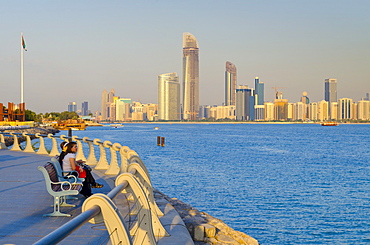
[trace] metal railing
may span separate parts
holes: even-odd
[[[44,135],[38,133],[34,134],[20,133],[8,133],[0,132],[0,149],[6,149],[4,136],[11,136],[14,140],[13,147],[9,150],[26,152],[47,155],[53,157],[59,154],[57,137],[64,141],[72,140],[77,142],[78,148],[76,159],[85,161],[89,166],[95,166],[95,169],[103,171],[105,175],[116,176],[115,187],[106,195],[101,193],[95,194],[85,200],[82,206],[82,213],[63,225],[34,244],[56,244],[61,241],[79,228],[84,224],[88,222],[96,224],[104,222],[108,230],[111,244],[156,244],[159,237],[169,236],[159,220],[159,216],[163,216],[163,214],[155,202],[152,185],[147,168],[137,153],[126,146],[108,141],[102,141],[99,139],[90,140],[88,137],[80,138],[76,136],[68,137],[64,135],[56,136],[52,134]],[[133,204],[128,214],[132,213],[136,216],[132,224],[127,225],[124,218],[112,200],[120,193],[126,193]],[[36,137],[39,141],[39,148],[36,150],[32,147],[31,136]],[[26,138],[25,145],[22,150],[19,144],[18,137],[22,136]],[[45,142],[47,138],[51,140],[51,148],[50,152],[46,151]],[[94,146],[97,146],[99,153],[99,158],[97,161]],[[87,158],[85,157],[84,146],[88,147],[89,154]],[[107,154],[108,149],[110,153],[110,160],[108,163]]]

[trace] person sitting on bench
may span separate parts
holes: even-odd
[[[63,171],[73,171],[77,170],[79,163],[83,163],[83,161],[76,161],[77,143],[75,142],[62,142],[61,146],[63,150],[60,155],[58,159],[58,160],[62,167]],[[83,189],[79,192],[86,197],[88,197],[92,195],[91,187],[94,188],[102,188],[103,186],[102,184],[98,184],[95,180],[91,173],[91,170],[87,169],[83,169],[82,167],[78,169],[82,172],[86,170],[86,175],[85,179],[82,184],[83,184]],[[76,171],[71,173],[72,174],[76,175]]]

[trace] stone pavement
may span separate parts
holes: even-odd
[[[79,195],[77,200],[67,200],[68,203],[77,205],[77,207],[61,207],[61,212],[71,214],[73,217],[44,217],[43,214],[51,213],[53,209],[52,205],[53,201],[53,197],[47,192],[44,179],[42,174],[36,167],[46,164],[50,157],[33,153],[28,153],[5,150],[0,150],[0,244],[32,244],[56,229],[81,213],[81,206],[85,199],[83,196]],[[159,239],[158,244],[162,245],[183,244],[194,244],[181,218],[172,206],[162,197],[157,195],[159,208],[166,214],[160,220],[164,227],[171,236]],[[87,223],[58,244],[105,244],[109,243],[109,237],[104,224],[93,224]],[[94,170],[93,174],[98,183],[104,184],[104,187],[100,189],[93,189],[94,193],[102,193],[107,194],[114,186],[113,179],[104,175],[99,172]],[[122,199],[124,195],[120,195],[116,202],[125,203]],[[120,211],[124,213],[125,207],[120,207]]]

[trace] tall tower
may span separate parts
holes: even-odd
[[[335,79],[325,79],[325,89],[324,100],[328,102],[329,104],[329,116],[332,120],[333,119],[331,111],[331,103],[336,102],[337,102],[337,80]]]
[[[89,102],[86,101],[82,102],[82,104],[81,109],[82,107],[81,111],[81,115],[86,116],[89,114],[88,107],[88,103]]]
[[[188,33],[183,33],[183,120],[195,120],[198,118],[199,108],[199,50],[196,38],[192,34]]]
[[[255,77],[255,87],[256,101],[256,105],[264,105],[264,83],[259,81],[259,77]]]
[[[179,78],[176,73],[169,73],[163,74],[158,76],[158,120],[180,120],[180,85]]]
[[[255,97],[254,89],[250,88],[247,88],[249,87],[245,85],[240,85],[238,89],[236,89],[236,120],[240,121],[244,121],[248,120],[250,121],[254,121],[255,117],[254,116]]]
[[[225,81],[225,106],[236,105],[236,91],[237,77],[236,66],[232,63],[228,61],[226,62]]]
[[[111,109],[111,104],[113,103],[114,99],[114,93],[115,93],[114,89],[110,89],[112,90],[108,93],[105,89],[102,93],[102,109],[101,113],[102,117],[102,120],[110,120],[111,116],[112,116]]]

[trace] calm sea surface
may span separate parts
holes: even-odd
[[[148,168],[155,187],[171,197],[176,197],[198,209],[222,220],[234,229],[247,233],[263,244],[370,244],[370,125],[341,125],[337,127],[324,127],[314,124],[184,124],[126,124],[123,128],[101,127],[91,127],[84,131],[74,131],[73,134],[83,137],[96,138],[126,145],[138,152]],[[156,146],[157,136],[165,137],[165,147]]]

